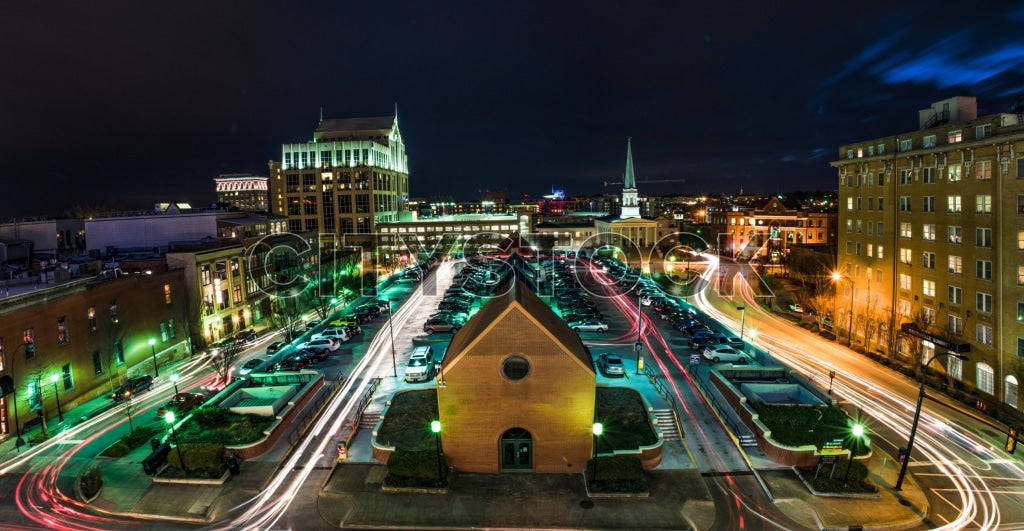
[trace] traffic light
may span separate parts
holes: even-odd
[[[1013,427],[1008,427],[1008,437],[1005,445],[1005,449],[1007,452],[1012,454],[1014,452],[1016,445],[1016,440],[1017,430]]]
[[[904,462],[907,458],[907,451],[905,447],[899,447],[898,450],[898,458],[899,462]]]

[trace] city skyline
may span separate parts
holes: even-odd
[[[1018,72],[1024,59],[1024,41],[1008,29],[1024,20],[1024,9],[1006,2],[954,17],[932,16],[954,4],[913,2],[894,7],[882,3],[863,5],[858,13],[841,6],[794,2],[781,10],[755,4],[695,7],[646,3],[628,6],[564,4],[533,12],[528,4],[504,7],[393,5],[385,12],[370,6],[311,5],[300,13],[286,7],[227,3],[172,12],[131,4],[6,7],[8,49],[19,50],[1,60],[8,71],[21,73],[0,86],[4,122],[0,155],[6,163],[8,189],[0,203],[0,217],[59,215],[75,204],[143,207],[156,201],[181,200],[201,204],[215,200],[213,178],[222,173],[248,172],[267,176],[267,160],[280,160],[281,144],[309,141],[319,119],[390,115],[396,107],[410,162],[410,195],[477,199],[485,190],[505,192],[509,198],[538,197],[556,187],[571,195],[618,192],[602,183],[621,177],[626,138],[631,136],[640,194],[770,193],[789,190],[834,189],[836,177],[828,162],[837,159],[840,144],[916,130],[916,110],[955,95],[977,96],[980,116],[1010,109],[1022,91]],[[645,186],[646,179],[686,182]]]

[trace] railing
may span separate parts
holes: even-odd
[[[327,392],[318,393],[311,403],[313,404],[313,408],[306,407],[304,412],[301,416],[297,418],[297,422],[288,437],[289,445],[294,445],[306,430],[306,429],[320,413],[323,406],[333,395],[336,385],[327,384],[323,387]]]

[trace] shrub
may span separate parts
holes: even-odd
[[[432,480],[436,480],[438,476],[438,457],[436,449],[428,450],[409,450],[397,448],[389,457],[387,462],[388,474],[396,476]],[[445,468],[443,461],[441,467]]]
[[[272,417],[267,417],[251,414],[238,414],[215,407],[206,407],[194,411],[190,420],[180,427],[177,435],[181,441],[189,443],[214,443],[224,445],[239,445],[253,442],[262,438],[266,429],[276,420]]]
[[[225,448],[223,444],[211,443],[183,443],[180,447],[172,449],[168,456],[168,465],[178,471],[170,475],[186,476],[185,469],[190,477],[213,479],[221,477],[224,471],[223,458]]]
[[[43,429],[29,437],[29,444],[39,444],[49,439],[53,435],[47,430]]]
[[[597,477],[594,474],[595,459],[588,460],[587,477],[593,485],[592,489],[602,492],[646,492],[649,488],[643,476],[642,461],[635,455],[613,455],[611,456],[598,456],[597,461]]]
[[[159,428],[148,425],[138,427],[132,432],[122,436],[120,440],[131,449],[134,449],[148,443],[153,436],[164,431]]]
[[[90,499],[96,496],[103,484],[102,476],[99,469],[94,465],[86,468],[79,477],[79,482],[82,494],[85,499]]]
[[[759,415],[759,419],[771,430],[773,439],[785,445],[793,446],[814,445],[820,449],[823,444],[833,439],[846,439],[850,434],[850,419],[840,408],[826,406],[804,407],[771,405],[756,401],[750,405]],[[865,444],[852,445],[856,455],[864,455],[870,450]]]
[[[118,441],[103,451],[100,455],[104,457],[119,458],[124,456],[130,453],[132,449],[122,441]]]
[[[818,468],[799,469],[800,476],[818,492],[830,493],[849,492],[856,493],[876,492],[877,488],[869,481],[867,481],[868,471],[865,465],[857,461],[850,462],[846,459],[842,459],[833,467],[829,465],[824,465]],[[847,472],[847,466],[849,466],[849,477],[848,482],[843,482]],[[815,479],[815,471],[818,471],[818,477]],[[829,475],[834,470],[834,474],[830,479]]]

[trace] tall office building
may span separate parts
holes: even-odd
[[[347,241],[374,233],[379,223],[397,221],[408,200],[408,162],[396,116],[321,120],[311,141],[282,145],[281,161],[270,161],[271,214],[287,215],[289,230],[293,232],[313,231],[336,234]]]
[[[863,341],[867,350],[894,351],[906,362],[926,363],[941,355],[929,368],[946,371],[949,376],[976,389],[985,401],[1000,401],[1019,410],[1018,384],[1024,370],[1024,256],[1024,116],[1018,113],[1002,113],[979,117],[974,97],[953,97],[918,112],[919,130],[842,146],[832,166],[838,169],[840,203],[836,326],[844,330],[852,324],[854,341]],[[943,354],[951,352],[969,356],[967,361]]]

